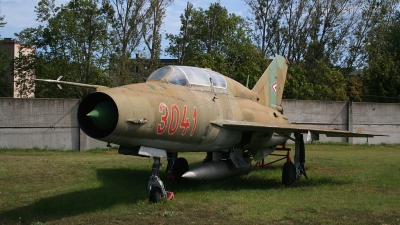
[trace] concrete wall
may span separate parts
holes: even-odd
[[[77,121],[77,111],[79,103],[78,100],[68,99],[33,99],[11,98],[0,98],[0,148],[32,148],[36,147],[41,148],[71,150],[85,150],[98,147],[106,147],[106,143],[98,141],[87,136],[80,131]]]
[[[322,127],[335,128],[343,130],[347,130],[347,116],[348,112],[347,107],[347,102],[339,102],[317,101],[289,100],[283,100],[282,105],[284,110],[284,114],[289,118],[289,122],[294,124],[307,125],[317,126]],[[319,140],[322,141],[326,141],[343,142],[348,140],[345,138],[328,138],[324,135],[320,135]]]
[[[9,148],[13,147],[22,148],[32,148],[36,147],[41,148],[75,150],[86,150],[98,147],[106,148],[106,143],[91,138],[84,134],[79,128],[77,121],[77,112],[79,101],[71,99],[30,99],[0,98],[0,148]],[[315,101],[284,100],[282,104],[284,110],[284,114],[289,117],[291,123],[321,126],[346,130],[369,132],[381,134],[390,135],[389,137],[357,138],[328,138],[324,135],[320,135],[320,141],[349,141],[352,143],[366,143],[367,141],[374,144],[385,143],[400,143],[400,104],[359,103]]]
[[[366,143],[374,144],[387,143],[400,143],[400,104],[376,103],[363,103],[339,102],[317,101],[289,100],[283,100],[282,105],[284,109],[284,113],[289,119],[290,123],[309,125],[341,129],[355,132],[359,131],[379,134],[390,135],[385,137],[363,138],[329,138],[324,135],[319,136],[320,141],[348,141],[355,144]]]
[[[376,103],[372,104],[368,103],[353,103],[353,131],[360,130],[364,132],[370,132],[389,135],[391,136],[386,137],[375,137],[369,139],[369,143],[400,143],[400,104]],[[357,138],[353,138],[353,143],[361,143]]]

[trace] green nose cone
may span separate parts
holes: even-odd
[[[101,102],[95,106],[93,110],[86,115],[93,121],[93,122],[98,128],[105,131],[113,128],[116,124],[118,115],[112,102],[108,101],[104,101],[106,102]]]

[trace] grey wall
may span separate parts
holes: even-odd
[[[95,140],[87,136],[80,131],[77,121],[78,100],[68,99],[31,99],[9,98],[0,98],[0,148],[32,148],[36,147],[41,148],[72,150],[85,150],[98,147],[106,147],[106,143]]]
[[[378,137],[370,138],[369,141],[371,143],[400,143],[400,104],[376,103],[372,104],[368,103],[353,103],[353,131],[359,130],[366,132],[371,132],[389,135],[391,136],[386,137]],[[353,143],[361,143],[361,141],[357,138],[353,138]]]
[[[329,138],[324,135],[319,136],[320,141],[348,141],[355,144],[366,143],[374,144],[387,143],[400,143],[400,104],[378,103],[335,102],[321,101],[283,100],[282,105],[284,109],[284,114],[289,117],[289,121],[292,123],[335,128],[357,132],[357,131],[388,135],[384,137],[364,138]]]
[[[13,147],[22,148],[32,148],[36,147],[41,148],[75,150],[86,150],[98,147],[106,148],[106,143],[90,138],[80,131],[77,121],[77,112],[79,101],[71,99],[30,99],[0,98],[0,148],[9,148]],[[364,103],[358,103],[315,101],[284,100],[282,104],[284,110],[284,114],[289,117],[289,121],[292,123],[321,126],[347,130],[369,132],[390,135],[389,137],[379,137],[369,138],[368,142],[373,144],[386,143],[400,143],[400,117],[397,112],[400,112],[400,104]],[[366,143],[368,138],[328,138],[321,134],[320,141],[349,141],[353,143]]]

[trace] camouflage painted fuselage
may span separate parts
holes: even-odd
[[[99,140],[128,147],[144,146],[163,149],[168,152],[189,151],[221,151],[236,147],[251,150],[259,150],[281,144],[286,141],[287,137],[275,137],[272,132],[248,132],[241,130],[227,129],[217,125],[219,121],[248,121],[272,125],[288,124],[287,118],[282,115],[280,111],[265,104],[265,96],[260,96],[261,92],[250,90],[239,83],[227,77],[222,76],[226,82],[226,87],[204,86],[187,83],[183,86],[169,83],[165,79],[153,80],[149,79],[146,83],[133,84],[108,89],[90,94],[82,100],[78,112],[78,121],[83,131],[88,135]],[[103,108],[98,110],[102,116],[94,119],[87,115],[102,102],[107,102]],[[272,86],[269,81],[265,84],[267,91],[271,89],[276,93],[277,87],[276,81]],[[279,81],[278,88],[283,87],[284,79]],[[259,101],[264,101],[262,105]]]

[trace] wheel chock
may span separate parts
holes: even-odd
[[[165,191],[167,195],[167,199],[170,200],[174,199],[174,193],[169,191]]]

